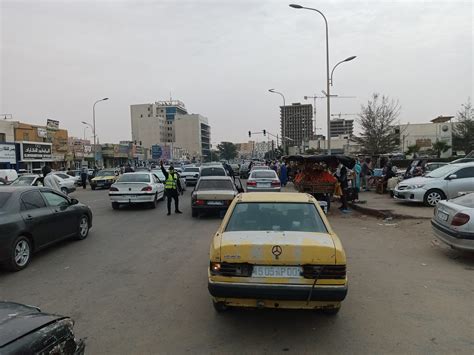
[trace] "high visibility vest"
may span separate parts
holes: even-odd
[[[176,182],[177,178],[176,174],[173,173],[173,174],[169,172],[168,175],[168,177],[165,182],[165,189],[177,189],[177,184]]]

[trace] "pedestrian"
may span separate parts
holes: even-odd
[[[167,197],[167,211],[168,211],[167,215],[171,215],[171,200],[174,199],[175,205],[175,213],[179,214],[183,213],[179,209],[179,193],[183,194],[183,190],[181,186],[179,177],[175,171],[173,165],[170,165],[168,173],[163,165],[163,161],[161,161],[160,164],[161,169],[165,177],[165,194]]]
[[[126,173],[134,172],[134,171],[130,164],[127,164],[127,165],[124,170],[125,174]]]
[[[287,168],[285,163],[283,162],[280,169],[280,181],[282,186],[286,186],[286,185],[288,181],[288,173]]]
[[[81,173],[80,178],[81,176],[81,181],[83,189],[86,189],[88,177],[88,169],[85,167],[83,167]]]
[[[361,186],[361,166],[359,160],[356,159],[356,162],[354,168],[354,200],[357,201],[359,200],[359,194]]]
[[[340,164],[339,163],[338,171],[336,174],[337,177],[341,187],[342,193],[340,198],[341,202],[341,206],[339,208],[342,212],[346,213],[349,212],[348,206],[347,203],[348,190],[349,186],[348,187],[347,169],[344,165]]]
[[[362,181],[364,185],[364,190],[366,191],[370,191],[369,182],[369,180],[371,175],[371,171],[370,164],[371,160],[370,158],[366,158],[364,161],[361,157],[362,164],[361,169],[361,174]]]
[[[50,167],[46,165],[42,168],[43,178],[43,183],[44,187],[48,187],[52,189],[57,191],[61,191],[59,184],[54,175],[52,172],[51,167]]]

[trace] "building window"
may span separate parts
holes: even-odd
[[[6,133],[0,133],[0,142],[6,142]]]

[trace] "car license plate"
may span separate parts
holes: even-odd
[[[102,186],[105,184],[103,182],[99,182],[98,181],[97,186]]]
[[[252,277],[256,277],[279,278],[297,278],[301,277],[302,267],[284,266],[254,266],[253,268]]]
[[[270,187],[270,183],[257,183],[257,187],[264,188],[268,188]]]
[[[438,211],[437,215],[439,219],[443,221],[447,221],[448,219],[448,214],[444,213],[445,212]]]
[[[223,201],[207,201],[208,206],[209,205],[220,206],[224,204]]]

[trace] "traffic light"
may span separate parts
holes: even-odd
[[[248,131],[249,139],[251,136],[251,131]]]
[[[266,133],[266,130],[264,128],[263,130],[263,134],[265,137]]]

